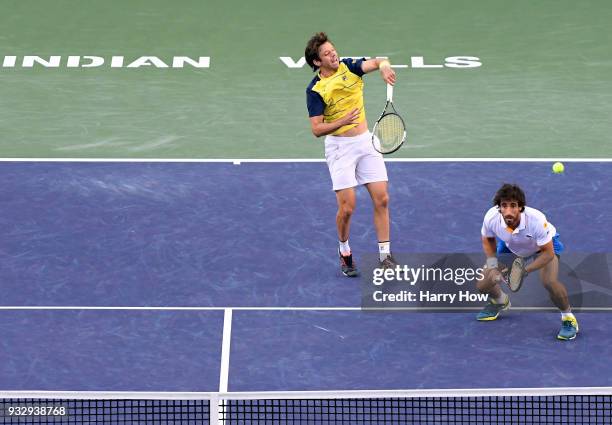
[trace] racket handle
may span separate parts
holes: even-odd
[[[387,84],[387,101],[392,101],[393,93],[393,85]]]

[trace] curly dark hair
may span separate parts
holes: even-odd
[[[309,40],[305,49],[305,58],[308,65],[315,71],[320,68],[314,64],[314,60],[319,60],[318,49],[326,42],[331,42],[325,32],[319,32],[312,36]]]
[[[505,183],[501,188],[497,191],[493,200],[493,205],[499,208],[502,201],[516,201],[521,208],[521,212],[525,210],[526,200],[525,194],[523,191],[518,185]]]

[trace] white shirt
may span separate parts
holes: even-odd
[[[544,214],[538,210],[526,206],[524,211],[520,216],[520,222],[516,229],[513,230],[507,226],[496,205],[488,210],[485,215],[481,231],[482,237],[495,237],[504,241],[507,247],[515,254],[522,257],[527,257],[532,255],[539,251],[540,247],[550,242],[556,233],[555,227],[550,223],[548,223]]]

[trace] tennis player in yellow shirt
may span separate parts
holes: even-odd
[[[394,84],[396,76],[387,59],[340,59],[334,46],[324,32],[316,33],[308,42],[305,51],[305,60],[317,74],[306,88],[307,105],[312,131],[316,137],[325,136],[325,155],[338,205],[336,220],[339,243],[338,253],[342,272],[345,276],[354,277],[359,275],[349,244],[349,236],[351,217],[356,206],[355,186],[365,185],[371,197],[374,208],[374,223],[378,239],[380,266],[386,268],[393,268],[397,265],[390,252],[389,198],[387,186],[388,179],[385,165],[382,155],[375,150],[371,143],[372,135],[367,126],[363,97],[363,75],[379,69],[381,77],[388,84]]]

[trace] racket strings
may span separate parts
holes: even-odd
[[[509,276],[509,285],[511,290],[515,291],[519,289],[522,283],[524,276],[524,261],[518,257],[514,262],[511,268]]]
[[[382,150],[387,151],[399,146],[403,141],[405,133],[405,128],[402,120],[397,114],[389,114],[381,118],[376,127],[375,132],[376,137],[379,139]]]

